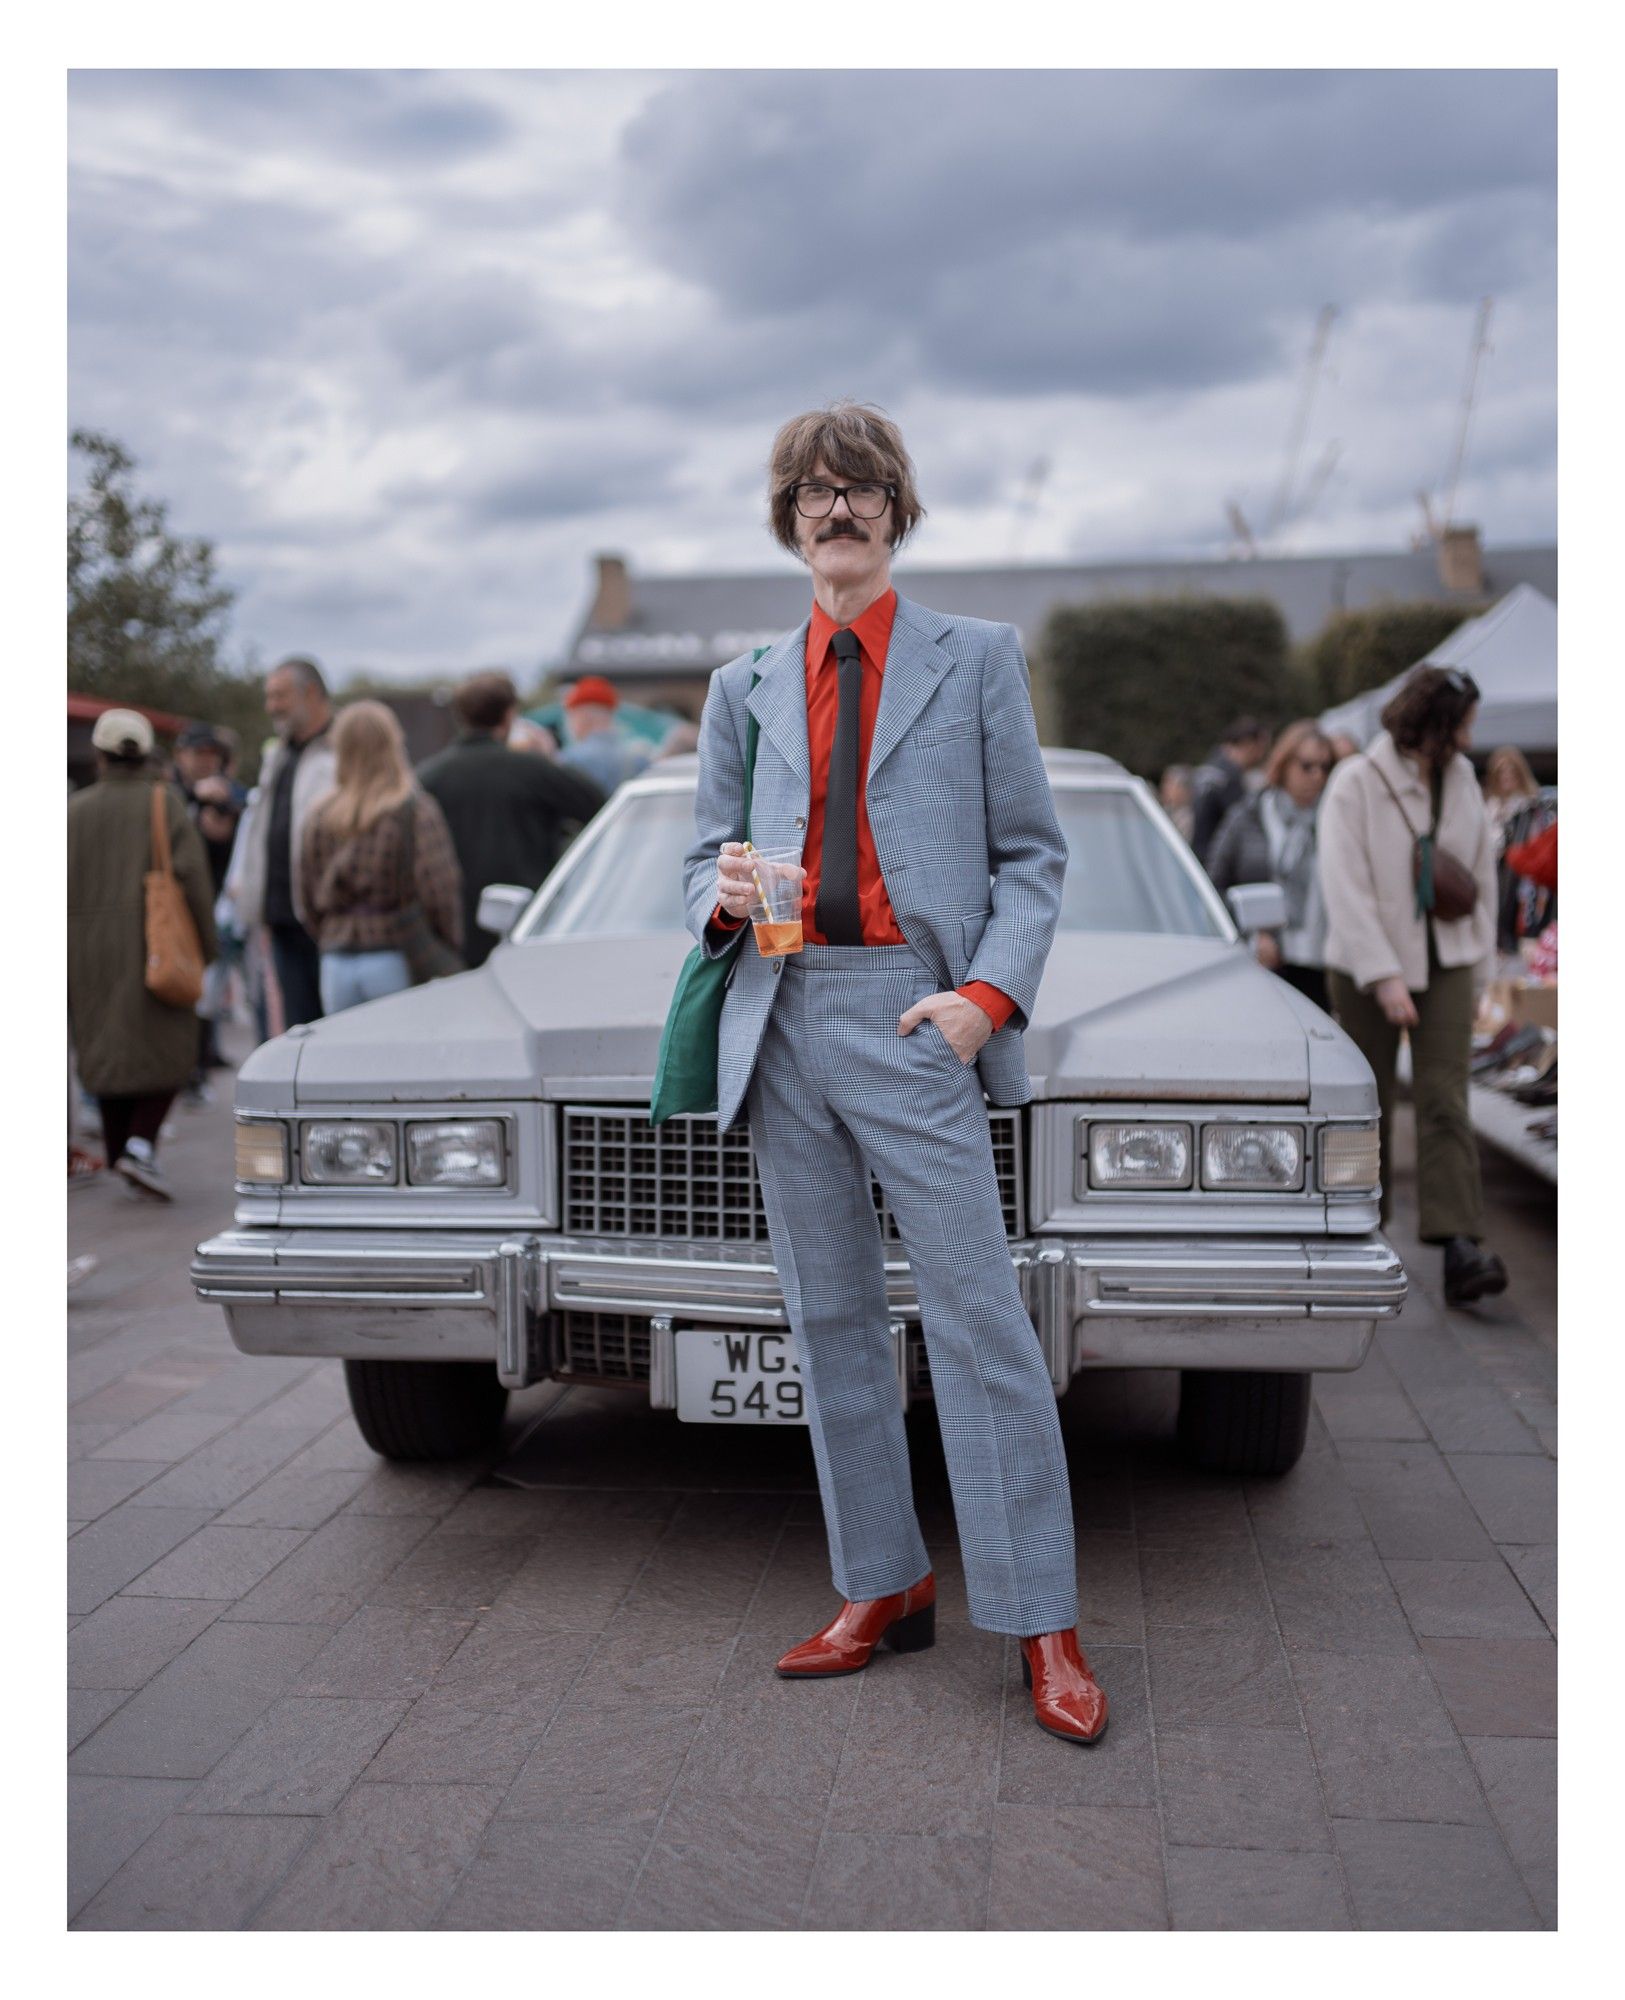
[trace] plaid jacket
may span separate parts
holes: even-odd
[[[421,790],[413,791],[414,886],[404,881],[404,815],[400,809],[387,813],[358,835],[343,839],[328,830],[319,809],[313,811],[304,831],[300,859],[300,891],[306,918],[321,949],[351,951],[395,949],[403,939],[402,915],[414,901],[420,902],[432,929],[451,947],[462,949],[461,875],[447,824],[438,804]]]

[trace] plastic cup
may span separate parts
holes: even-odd
[[[757,949],[763,957],[778,957],[800,952],[803,948],[802,901],[804,874],[801,848],[788,847],[763,850],[747,846],[746,857],[752,865],[758,898],[750,913]]]

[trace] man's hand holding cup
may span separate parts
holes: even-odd
[[[719,851],[716,893],[716,902],[729,917],[740,920],[745,919],[758,899],[751,862],[745,855],[743,842],[725,842]]]

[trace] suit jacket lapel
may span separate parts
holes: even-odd
[[[805,669],[808,619],[795,630],[774,642],[757,666],[759,682],[748,698],[748,706],[763,731],[805,788],[810,785]]]
[[[885,668],[867,775],[871,780],[923,709],[953,660],[937,641],[949,629],[950,621],[899,595]]]

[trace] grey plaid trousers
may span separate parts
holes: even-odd
[[[933,1021],[900,1036],[897,1018],[939,983],[910,947],[810,947],[786,960],[750,1082],[746,1106],[777,1266],[800,1358],[836,1589],[850,1600],[890,1595],[919,1580],[930,1566],[915,1513],[884,1281],[883,1249],[866,1167],[884,1188],[915,1277],[974,1625],[1025,1636],[1073,1627],[1078,1611],[1069,1482],[1053,1387],[1010,1262],[983,1096],[974,1065],[962,1065]]]

